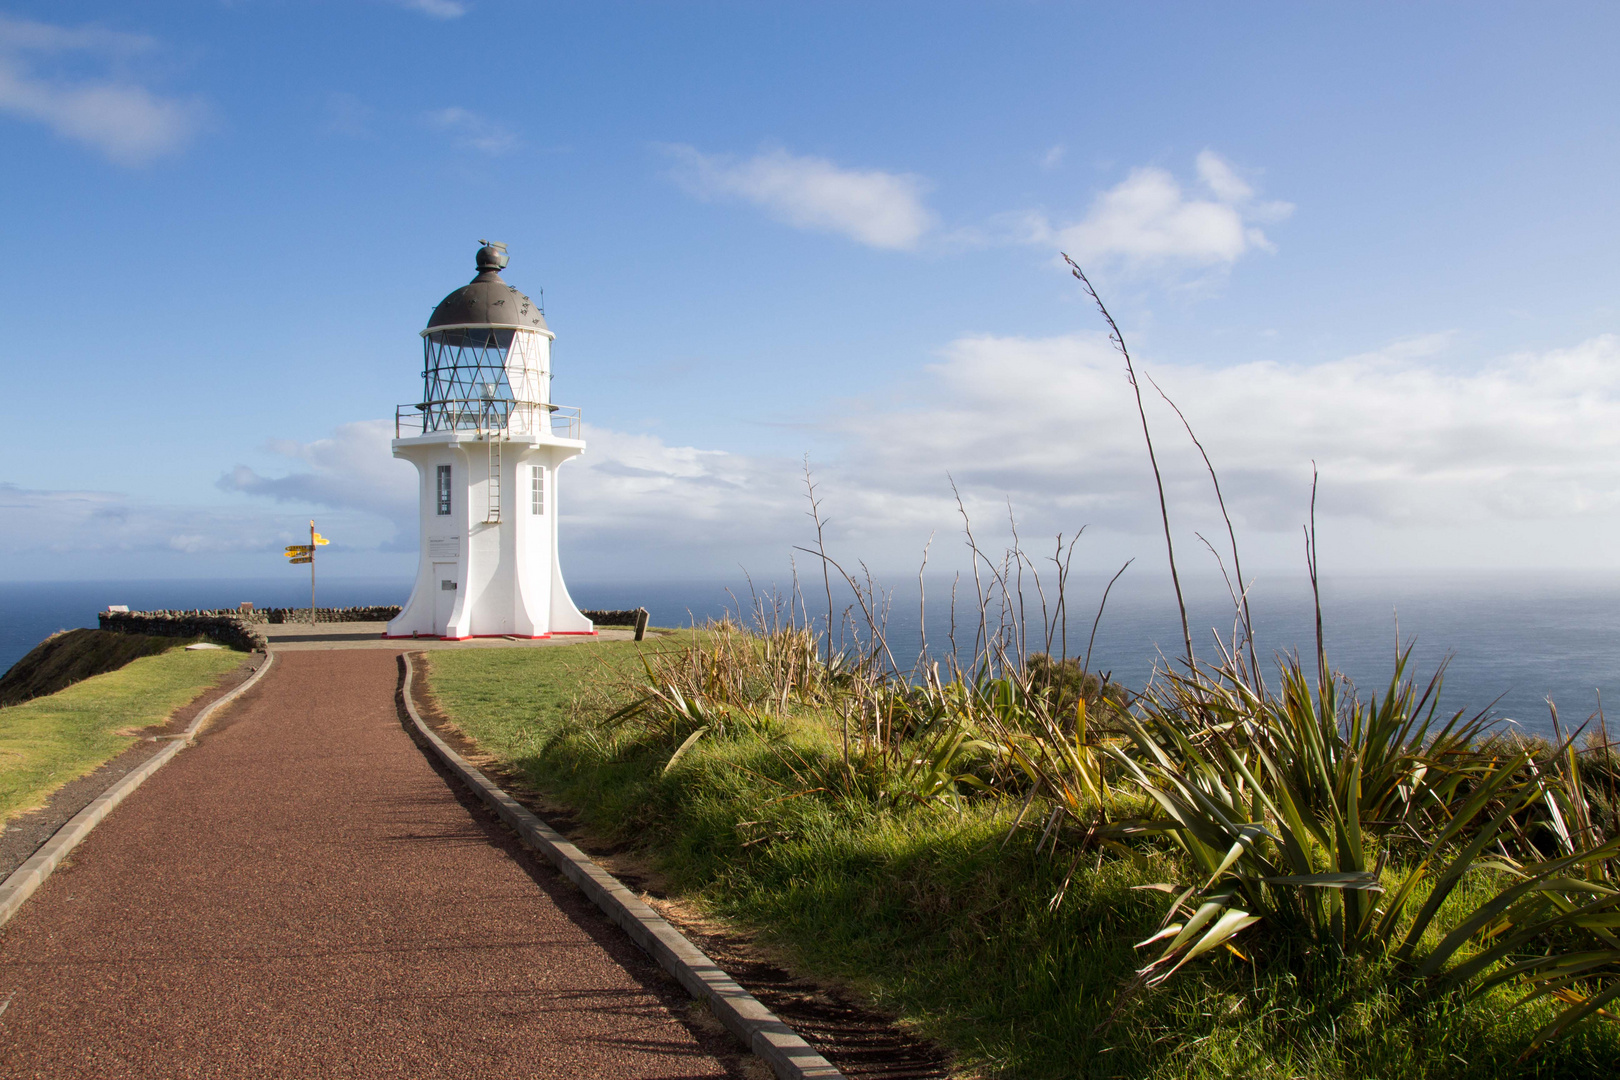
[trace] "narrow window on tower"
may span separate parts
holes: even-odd
[[[447,516],[451,514],[451,465],[439,465],[436,470],[437,490],[437,514],[441,516]]]
[[[531,514],[540,515],[544,514],[545,499],[544,484],[545,469],[537,465],[531,467]]]

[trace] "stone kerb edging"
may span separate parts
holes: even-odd
[[[267,653],[263,664],[244,682],[202,710],[181,735],[171,737],[170,745],[113,784],[65,824],[27,860],[0,884],[0,926],[4,925],[51,874],[66,856],[118,805],[148,778],[182,750],[192,744],[204,725],[214,714],[254,685],[270,669],[275,655]]]
[[[695,997],[706,1001],[720,1022],[755,1054],[766,1061],[780,1080],[843,1080],[841,1073],[635,894],[556,831],[544,823],[464,759],[422,720],[413,700],[412,687],[414,671],[410,655],[402,654],[401,700],[415,728],[439,758],[533,848],[537,849]]]

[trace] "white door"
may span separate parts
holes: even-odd
[[[436,563],[432,564],[433,576],[434,616],[434,634],[442,637],[446,633],[458,594],[458,585],[456,572],[457,564],[452,562]]]

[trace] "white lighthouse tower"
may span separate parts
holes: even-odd
[[[550,404],[551,333],[536,303],[500,278],[508,260],[505,245],[480,242],[473,282],[451,293],[436,307],[424,332],[423,399],[397,409],[393,456],[410,460],[419,470],[420,563],[410,601],[388,627],[388,637],[434,636],[451,639],[485,636],[545,637],[555,634],[594,634],[594,626],[576,607],[566,589],[557,559],[558,468],[584,450],[578,411]]]

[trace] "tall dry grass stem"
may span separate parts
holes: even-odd
[[[1225,504],[1217,473],[1207,452],[1181,409],[1152,378],[1150,374],[1145,374],[1149,381],[1165,402],[1178,416],[1191,440],[1201,455],[1211,479],[1218,505],[1228,532],[1235,573],[1240,591],[1234,600],[1241,598],[1240,612],[1249,654],[1250,669],[1256,678],[1263,678],[1255,651],[1252,617],[1248,600],[1248,585],[1245,581],[1241,569],[1239,547],[1231,517]]]
[[[1086,672],[1091,670],[1090,663],[1097,632],[1104,612],[1109,595],[1113,586],[1134,561],[1134,557],[1125,562],[1109,581],[1102,595],[1091,631],[1085,656],[1082,667]]]
[[[812,518],[815,526],[817,551],[825,553],[824,528],[825,524],[820,511],[820,500],[818,499],[807,453],[804,460],[804,479],[807,497],[810,504],[809,514]],[[827,603],[827,617],[825,641],[826,661],[830,664],[832,656],[832,627],[833,605],[830,582],[830,576],[825,558],[823,559],[824,585]]]
[[[1062,257],[1068,264],[1074,277],[1079,281],[1098,309],[1109,328],[1110,340],[1125,359],[1128,380],[1134,393],[1157,490],[1170,570],[1182,626],[1186,659],[1189,669],[1196,670],[1196,664],[1186,607],[1180,583],[1161,472],[1158,465],[1134,364],[1117,324],[1080,266],[1063,252]]]

